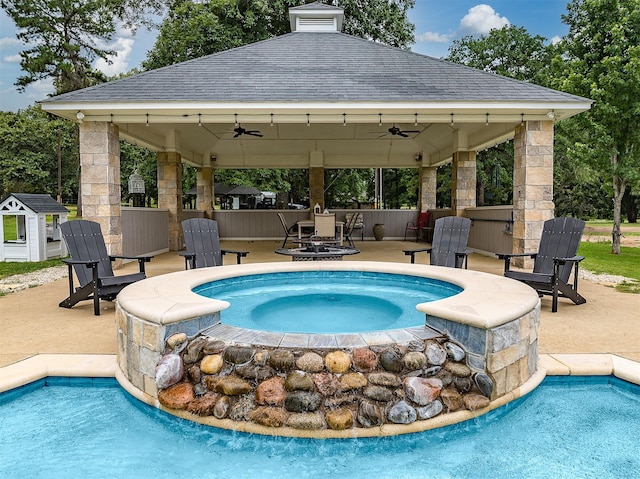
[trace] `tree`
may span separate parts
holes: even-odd
[[[357,202],[367,198],[368,187],[373,184],[373,169],[324,169],[324,186],[325,206],[328,208],[342,208],[351,207],[355,201]]]
[[[539,35],[531,36],[525,28],[512,25],[497,29],[492,29],[489,34],[478,37],[466,36],[458,40],[454,40],[452,45],[449,49],[448,61],[454,62],[519,80],[543,84],[546,78],[548,67],[553,57],[554,49],[546,44],[546,39]]]
[[[594,100],[591,110],[575,117],[575,127],[572,133],[571,154],[592,166],[594,170],[606,171],[611,179],[613,194],[613,205],[612,254],[620,254],[620,243],[621,205],[627,187],[639,185],[640,179],[640,0],[577,0],[567,5],[567,14],[561,18],[569,27],[569,32],[561,43],[562,55],[558,55],[554,61],[556,88]]]
[[[145,204],[150,205],[152,197],[157,199],[157,157],[154,151],[135,145],[121,139],[120,144],[120,167],[121,189],[121,200],[129,201],[128,184],[128,180],[130,175],[137,171],[141,176],[145,185]]]
[[[605,176],[591,165],[576,158],[572,152],[572,132],[579,127],[576,123],[577,118],[573,117],[555,125],[554,152],[554,196],[556,216],[573,216],[583,218],[611,218],[611,189]]]
[[[109,57],[115,52],[101,46],[113,38],[120,22],[134,31],[138,23],[148,21],[145,12],[156,13],[162,8],[162,0],[0,0],[0,5],[15,23],[18,28],[17,38],[25,44],[26,48],[20,52],[20,65],[25,74],[19,77],[16,84],[22,90],[31,83],[44,79],[53,78],[56,94],[72,91],[106,81],[104,75],[92,67],[92,62],[100,57],[110,63]]]
[[[214,53],[290,32],[288,8],[308,3],[303,0],[211,0],[207,2],[193,2],[189,0],[177,0],[172,6],[160,29],[155,45],[149,52],[143,66],[149,70]],[[338,3],[345,10],[344,32],[349,34],[407,49],[414,41],[414,25],[408,21],[407,12],[415,5],[415,0],[343,0]]]
[[[79,162],[77,126],[72,122],[59,118],[55,118],[44,112],[37,106],[16,113],[10,112],[0,112],[0,172],[0,198],[10,193],[45,193],[57,198],[58,144],[60,148],[62,164],[61,174],[63,198],[76,198],[78,189],[77,172]]]

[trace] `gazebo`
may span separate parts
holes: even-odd
[[[436,167],[452,161],[452,214],[461,215],[475,204],[476,152],[513,138],[514,142],[514,205],[513,252],[521,252],[537,246],[543,221],[553,216],[553,123],[589,109],[590,100],[340,33],[344,10],[317,2],[290,9],[291,33],[219,53],[43,100],[42,109],[80,123],[83,216],[100,222],[112,255],[121,250],[119,137],[156,150],[158,163],[158,206],[169,210],[169,248],[180,249],[181,161],[198,168],[196,207],[213,217],[214,173],[216,168],[304,168],[309,170],[310,204],[323,204],[324,168],[418,168],[421,186],[419,210],[436,208]]]

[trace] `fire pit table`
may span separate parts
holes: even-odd
[[[352,255],[360,253],[359,249],[350,247],[327,244],[323,242],[311,242],[302,247],[294,248],[281,248],[274,250],[278,254],[287,255],[292,257],[292,261],[338,261],[342,260],[344,255]]]

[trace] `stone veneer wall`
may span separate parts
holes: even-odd
[[[427,315],[426,325],[447,335],[453,340],[463,344],[467,352],[467,360],[470,367],[475,370],[486,371],[495,385],[492,399],[497,399],[518,387],[529,379],[537,371],[539,320],[539,315],[536,309],[523,316],[505,324],[489,329],[480,328]]]
[[[220,314],[216,313],[167,325],[159,324],[147,321],[125,311],[118,306],[116,310],[116,323],[118,350],[118,366],[130,383],[139,390],[153,398],[158,398],[158,393],[155,380],[155,369],[164,351],[166,338],[176,333],[184,333],[192,337],[220,321]]]
[[[143,320],[117,307],[116,314],[120,369],[133,386],[169,409],[186,409],[197,415],[207,415],[239,421],[252,421],[263,426],[288,426],[299,429],[332,429],[379,426],[385,423],[405,424],[459,409],[478,410],[524,384],[536,370],[539,321],[535,310],[513,321],[494,328],[485,329],[429,316],[426,324],[444,334],[437,340],[415,341],[405,345],[394,344],[372,348],[313,350],[314,354],[322,359],[323,368],[316,370],[299,366],[300,357],[312,351],[287,348],[269,348],[226,342],[207,337],[205,342],[199,334],[219,322],[219,313],[164,325]],[[447,353],[447,363],[435,367],[431,360],[411,366],[407,364],[410,353],[425,351],[440,347],[446,353],[455,342],[464,346],[464,358],[456,361]],[[287,397],[296,397],[287,404],[278,399],[275,405],[264,399],[257,400],[259,387],[270,389],[261,383],[275,378]],[[181,371],[174,381],[158,385],[158,364],[180,356]],[[390,371],[381,361],[382,355],[395,351],[403,365],[400,370]],[[231,349],[243,356],[242,348],[252,351],[248,356],[256,376],[247,375],[247,363],[233,359]],[[414,396],[428,394],[433,387],[438,390],[436,402],[441,404],[437,409]],[[312,377],[310,389],[297,390],[295,372]],[[321,394],[322,381],[338,382],[337,390],[328,395]],[[337,356],[348,365],[345,369],[335,368],[327,358]],[[287,367],[277,366],[269,361],[283,355],[290,358]],[[202,361],[210,361],[217,355],[215,371],[203,371]],[[342,383],[353,380],[359,396],[340,390],[349,388]],[[372,368],[364,367],[356,357],[364,356],[376,365]],[[321,411],[305,404],[318,402],[328,405]],[[268,368],[271,374],[259,377]],[[191,359],[184,360],[185,354],[191,354]],[[334,417],[337,409],[343,416]],[[433,385],[432,378],[442,383]]]

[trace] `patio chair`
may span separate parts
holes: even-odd
[[[566,297],[577,305],[586,303],[586,299],[578,293],[579,262],[583,260],[585,256],[576,256],[580,244],[585,225],[584,221],[576,218],[566,217],[559,217],[545,221],[537,253],[507,254],[497,254],[498,258],[504,259],[504,276],[526,283],[537,291],[540,296],[547,295],[552,296],[552,312],[557,312],[558,297]],[[510,260],[515,257],[529,257],[534,259],[533,272],[514,271],[510,269]],[[569,284],[569,279],[573,269],[573,284]]]
[[[94,315],[100,315],[99,299],[111,301],[115,299],[119,292],[128,285],[145,278],[145,263],[151,260],[151,256],[138,256],[134,257],[108,254],[99,223],[86,220],[75,220],[63,223],[59,226],[71,258],[61,260],[68,265],[69,287],[69,297],[59,303],[59,307],[70,308],[81,301],[93,299],[94,305]],[[139,273],[115,276],[111,264],[115,259],[136,259],[139,264]],[[73,271],[80,285],[74,288]]]
[[[467,247],[468,238],[471,226],[471,220],[467,218],[452,216],[438,218],[435,223],[432,247],[418,250],[404,250],[405,255],[411,255],[411,263],[415,263],[415,254],[421,252],[426,252],[430,253],[430,265],[460,268],[467,268],[468,255],[472,252]]]
[[[355,220],[353,230],[359,230],[361,235],[361,241],[364,241],[364,233],[365,227],[363,213],[359,212],[354,213],[347,213],[345,217],[345,224],[348,224],[351,218],[355,216]]]
[[[357,214],[352,214],[350,217],[347,213],[345,220],[344,230],[343,237],[343,244],[345,239],[353,249],[355,246],[352,237],[352,235],[358,220]]]
[[[332,241],[336,240],[336,218],[334,213],[314,214],[314,233],[312,238],[317,240]]]
[[[237,264],[241,264],[241,258],[246,257],[249,252],[224,249],[221,250],[217,223],[215,220],[204,218],[191,218],[182,221],[182,228],[186,247],[186,251],[181,251],[179,254],[185,258],[185,269],[193,269],[206,267],[223,266],[223,255],[228,254],[236,254]]]
[[[279,219],[283,229],[285,233],[285,237],[283,241],[282,248],[284,248],[289,238],[294,238],[298,239],[298,229],[296,224],[289,227],[283,213],[276,213]],[[308,239],[310,235],[306,235],[301,239]]]
[[[415,232],[416,238],[416,242],[423,237],[424,232],[429,229],[428,225],[430,216],[430,211],[420,212],[418,216],[417,222],[407,222],[404,237],[404,241],[406,241],[408,232],[411,231]]]

